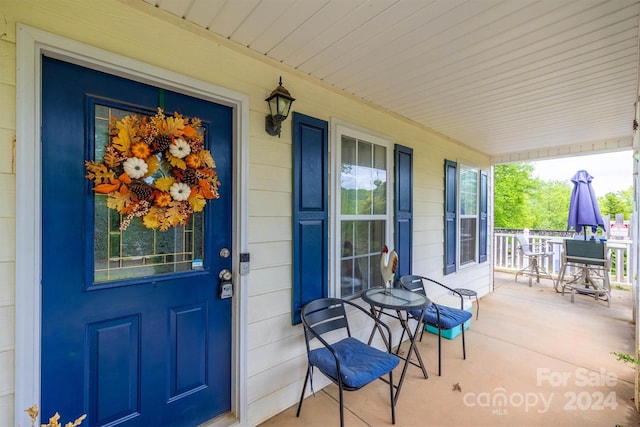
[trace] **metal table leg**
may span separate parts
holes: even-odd
[[[396,391],[394,398],[394,402],[397,402],[400,391],[403,384],[407,369],[409,364],[416,366],[421,368],[424,378],[428,380],[428,375],[422,359],[416,344],[416,338],[418,334],[418,330],[422,323],[425,309],[424,311],[423,309],[414,332],[412,332],[408,322],[408,314],[406,319],[403,317],[401,312],[397,310],[397,315],[403,328],[409,337],[410,345],[406,358],[403,358],[405,362]],[[412,354],[413,352],[418,360],[418,364],[411,361]]]
[[[418,335],[418,331],[422,323],[425,309],[423,310],[414,331],[412,331],[408,321],[408,313],[406,318],[402,315],[401,311],[396,310],[397,317],[387,313],[383,313],[383,309],[377,309],[371,306],[370,310],[377,319],[380,319],[382,314],[386,314],[388,316],[398,318],[403,329],[408,335],[410,346],[406,357],[400,356],[399,353],[400,342],[398,345],[396,355],[405,361],[398,384],[392,385],[396,390],[394,397],[394,404],[397,402],[405,377],[409,364],[421,368],[424,378],[428,380],[428,375],[422,359],[416,344],[416,339]],[[371,344],[376,331],[379,331],[385,345],[388,345],[385,335],[380,331],[380,326],[376,324],[372,329],[368,342],[369,346]],[[413,352],[418,361],[417,363],[411,361]]]

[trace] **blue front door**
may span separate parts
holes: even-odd
[[[231,299],[218,298],[219,271],[231,268],[232,190],[232,112],[231,108],[49,58],[43,58],[42,107],[42,295],[41,412],[44,421],[58,411],[65,422],[86,413],[89,426],[194,426],[231,410]],[[177,112],[185,117],[201,119],[205,146],[213,155],[220,183],[220,199],[209,200],[203,212],[193,214],[186,225],[163,231],[148,229],[135,217],[126,230],[120,232],[121,215],[106,206],[106,196],[93,193],[93,183],[86,179],[85,161],[99,158],[110,140],[109,120],[130,115],[153,116],[161,106],[167,115]]]

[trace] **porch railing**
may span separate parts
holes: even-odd
[[[494,270],[515,272],[525,267],[530,263],[528,257],[522,255],[515,235],[524,231],[520,230],[501,230],[494,231]],[[543,267],[556,279],[561,266],[561,258],[562,244],[557,241],[562,238],[570,237],[570,233],[559,231],[545,231],[532,230],[528,234],[531,245],[549,245],[553,250],[553,254],[543,261]],[[611,280],[612,284],[631,284],[630,264],[627,260],[630,254],[631,240],[619,240],[609,239],[606,246],[611,250],[612,256]]]

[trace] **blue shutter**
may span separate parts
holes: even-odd
[[[480,194],[479,201],[480,205],[479,214],[479,262],[481,263],[487,261],[488,237],[488,217],[487,213],[488,193],[488,175],[486,171],[480,171]]]
[[[445,196],[444,204],[445,210],[444,217],[445,221],[444,232],[444,246],[445,257],[444,275],[455,272],[457,268],[456,260],[457,210],[457,163],[449,160],[445,160]]]
[[[412,273],[412,250],[413,246],[412,241],[413,207],[413,185],[412,162],[413,149],[395,144],[395,151],[395,246],[398,256],[399,263],[396,275],[401,277]]]
[[[292,320],[292,324],[300,323],[300,309],[307,303],[316,299],[328,296],[328,123],[324,121],[298,113],[293,113],[293,265]]]

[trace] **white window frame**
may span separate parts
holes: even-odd
[[[481,168],[459,162],[457,170],[457,209],[456,246],[456,253],[458,269],[462,269],[477,265],[479,261],[480,219],[480,180]],[[462,183],[462,174],[464,170],[476,172],[476,201],[475,214],[471,215],[467,214],[463,214],[462,203],[463,186]],[[475,218],[475,242],[474,259],[463,264],[462,261],[462,220],[471,218]]]
[[[330,186],[333,190],[330,196],[331,215],[330,220],[330,257],[333,261],[330,265],[330,272],[329,295],[333,297],[341,297],[340,261],[342,256],[342,249],[340,239],[340,227],[343,216],[341,212],[341,170],[341,141],[343,136],[364,140],[373,144],[384,146],[386,150],[387,180],[387,211],[385,217],[386,224],[385,231],[385,240],[389,250],[393,249],[394,227],[393,219],[394,159],[394,143],[391,138],[343,121],[331,119],[331,171],[330,176],[331,182]],[[379,219],[380,215],[361,215],[357,219]]]

